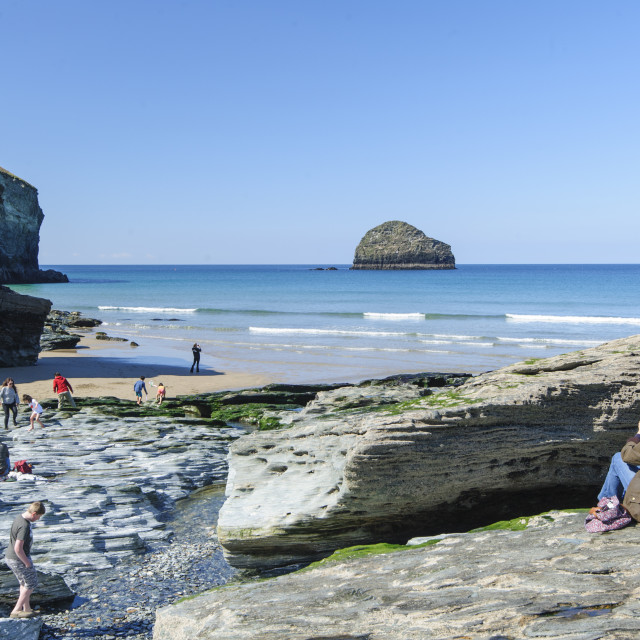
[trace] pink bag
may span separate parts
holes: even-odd
[[[587,517],[585,521],[585,527],[588,532],[601,532],[620,529],[631,523],[632,519],[625,507],[620,504],[616,495],[612,497],[604,497],[598,503],[597,507]]]

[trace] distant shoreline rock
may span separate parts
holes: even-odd
[[[449,245],[445,243],[427,236],[417,228],[402,221],[388,221],[368,231],[362,239],[356,249],[352,269],[357,270],[410,270],[433,269],[455,269],[455,258]]]

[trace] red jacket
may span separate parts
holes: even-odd
[[[64,391],[69,391],[73,392],[72,386],[67,379],[62,376],[55,376],[53,382],[53,388],[54,392],[59,393],[66,392]]]

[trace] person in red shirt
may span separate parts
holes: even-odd
[[[69,381],[58,372],[56,372],[53,382],[53,390],[58,394],[58,409],[62,409],[64,403],[69,402],[75,409],[76,404],[72,395],[73,389]]]

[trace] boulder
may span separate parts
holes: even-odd
[[[31,296],[21,295],[4,286],[0,286],[0,366],[7,367],[30,365],[36,364],[40,350],[40,339],[46,318],[52,303],[48,300]]]
[[[351,640],[503,640],[526,638],[593,640],[631,640],[638,637],[640,575],[631,556],[639,535],[637,526],[606,534],[587,534],[584,529],[584,513],[553,512],[504,524],[505,529],[487,530],[443,536],[423,541],[423,545],[380,554],[384,547],[344,549],[342,561],[330,559],[313,568],[264,581],[228,585],[157,610],[153,640],[225,639],[230,640],[312,639]]]
[[[54,270],[40,270],[38,264],[39,231],[44,215],[38,203],[37,190],[30,184],[0,167],[0,284],[51,282],[68,282],[67,276]]]
[[[70,333],[69,328],[85,329],[99,326],[103,322],[97,319],[83,317],[81,313],[77,311],[70,311],[51,310],[46,319],[43,333],[40,340],[40,346],[43,351],[75,348],[82,337],[81,335]]]
[[[630,433],[635,433],[640,412],[640,336],[634,336],[582,351],[517,364],[472,378],[461,385],[429,388],[396,380],[391,387],[376,386],[368,392],[376,401],[363,397],[364,387],[323,392],[300,412],[282,412],[281,423],[290,425],[288,429],[250,434],[231,445],[227,498],[219,515],[218,534],[228,562],[237,568],[264,569],[318,559],[341,547],[372,542],[403,542],[415,535],[465,530],[499,518],[574,505],[593,505],[612,454],[619,450]]]
[[[43,623],[43,621],[40,617],[29,619],[16,619],[8,618],[0,618],[0,640],[38,640]]]
[[[70,604],[76,595],[67,585],[62,576],[37,571],[39,584],[31,596],[31,604],[37,606],[42,605],[59,604],[57,605]],[[3,562],[0,566],[0,606],[5,608],[13,606],[17,599],[19,591],[19,584],[12,571],[11,572]]]
[[[368,231],[362,239],[356,249],[352,269],[390,269],[405,270],[428,269],[455,269],[455,259],[449,245],[429,237],[417,228],[402,221],[388,221]]]

